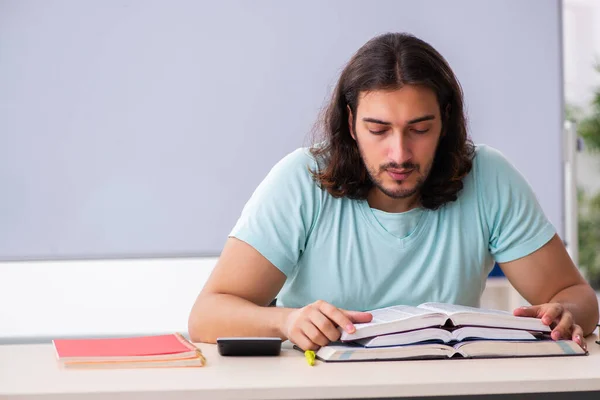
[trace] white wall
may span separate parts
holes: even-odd
[[[600,63],[600,0],[563,0],[563,45],[565,97],[568,102],[582,107],[587,106],[592,98],[592,89],[600,84],[600,74],[594,70],[593,66],[596,61]]]
[[[37,341],[52,338],[74,336],[104,336],[170,332],[187,333],[187,319],[191,306],[215,264],[215,258],[197,259],[173,259],[29,262],[0,264],[0,343],[16,341]]]

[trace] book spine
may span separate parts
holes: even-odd
[[[184,336],[177,332],[175,335],[178,340],[189,349],[196,352],[196,355],[201,361],[203,367],[206,363],[206,359],[199,348],[192,343],[187,340]]]

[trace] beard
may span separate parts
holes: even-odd
[[[358,145],[359,152],[368,174],[369,178],[375,187],[376,187],[384,194],[393,199],[402,199],[409,198],[418,193],[424,184],[429,173],[430,166],[424,174],[422,174],[420,165],[409,162],[405,162],[400,164],[392,162],[383,164],[378,167],[371,166],[366,162],[366,158],[360,145]],[[386,187],[382,179],[378,179],[377,176],[379,176],[389,168],[412,170],[411,174],[418,174],[416,181],[413,187]],[[399,185],[406,181],[394,181]]]

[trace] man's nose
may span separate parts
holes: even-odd
[[[388,158],[395,163],[400,165],[411,160],[412,154],[409,143],[405,136],[401,133],[390,136],[390,141],[388,151]]]

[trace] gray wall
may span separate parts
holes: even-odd
[[[496,0],[412,1],[213,1],[0,1],[0,260],[196,255],[217,254],[251,192],[277,160],[295,148],[308,143],[307,134],[347,58],[370,37],[386,31],[409,31],[432,43],[449,60],[464,87],[474,141],[492,145],[504,152],[529,179],[550,219],[563,233],[561,148],[562,92],[559,1]]]

